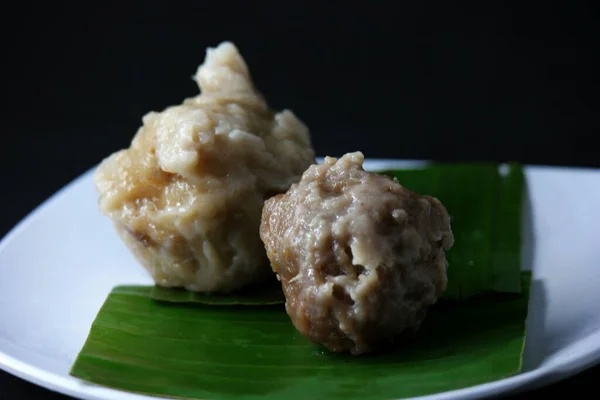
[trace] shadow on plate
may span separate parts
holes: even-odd
[[[524,270],[532,270],[533,277],[531,288],[526,329],[526,337],[523,355],[523,362],[521,372],[526,372],[536,369],[543,361],[546,356],[547,350],[546,330],[547,304],[547,291],[543,280],[537,279],[533,268],[533,264],[536,248],[536,243],[534,231],[534,216],[531,195],[527,189],[523,203],[523,210],[522,219],[523,223],[522,234],[522,265]]]

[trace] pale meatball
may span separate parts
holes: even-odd
[[[112,219],[120,236],[160,286],[185,288],[192,291],[211,292],[229,292],[262,280],[272,274],[259,235],[260,218],[264,200],[275,194],[285,192],[315,160],[307,127],[290,111],[273,112],[253,86],[247,66],[234,45],[226,42],[213,49],[208,49],[205,60],[194,75],[202,93],[160,113],[148,112],[128,149],[117,152],[104,160],[95,172],[95,182],[100,195],[100,210]]]
[[[438,199],[413,193],[389,177],[364,171],[362,152],[348,153],[339,159],[327,157],[323,164],[311,166],[303,175],[302,179],[284,194],[268,199],[263,209],[260,233],[273,269],[281,280],[286,298],[286,310],[298,331],[311,340],[337,352],[348,351],[354,355],[380,350],[403,333],[415,333],[424,319],[429,306],[435,303],[446,288],[447,283],[445,250],[452,247],[454,240],[447,211]]]

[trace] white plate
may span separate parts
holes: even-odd
[[[0,367],[17,376],[58,392],[86,399],[147,399],[151,397],[130,394],[89,384],[70,376],[68,372],[84,342],[94,318],[113,286],[120,284],[151,284],[151,280],[118,239],[108,219],[100,214],[90,171],[71,183],[37,209],[8,234],[0,244]],[[537,167],[526,167],[531,213],[527,217],[535,239],[528,247],[525,266],[533,266],[535,281],[531,300],[525,361],[526,372],[504,380],[428,397],[438,399],[477,398],[544,384],[569,376],[600,361],[600,216],[597,210],[600,203],[600,170]],[[391,168],[416,164],[412,162],[372,160],[366,163],[365,168]]]

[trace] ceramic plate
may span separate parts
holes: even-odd
[[[151,279],[132,257],[116,235],[108,218],[101,216],[97,206],[97,198],[90,171],[74,181],[34,211],[6,236],[0,244],[0,367],[17,376],[55,391],[84,399],[147,399],[151,397],[130,394],[89,384],[69,376],[68,372],[85,340],[92,322],[113,286],[121,284],[152,284]],[[527,167],[528,193],[525,227],[524,269],[533,268],[534,282],[530,305],[523,373],[508,379],[427,397],[436,400],[476,398],[519,390],[549,383],[573,374],[600,361],[600,232],[600,170],[535,167]],[[387,160],[370,160],[364,166],[368,169],[405,167],[416,163]]]

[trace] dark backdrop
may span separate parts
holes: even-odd
[[[599,133],[598,100],[593,74],[599,69],[593,61],[598,35],[598,7],[591,2],[530,3],[522,2],[477,2],[466,6],[443,2],[257,1],[187,1],[103,2],[99,7],[87,2],[43,5],[23,2],[3,11],[3,112],[0,148],[1,205],[0,237],[45,198],[115,150],[127,146],[146,112],[164,108],[198,92],[191,77],[204,58],[205,48],[226,40],[234,41],[246,59],[256,83],[274,108],[290,108],[309,125],[318,155],[338,155],[359,149],[368,157],[433,159],[438,160],[513,160],[536,164],[600,166],[600,158],[591,138]],[[50,396],[46,392],[0,372],[0,399]],[[594,370],[561,385],[584,385],[600,373]]]

